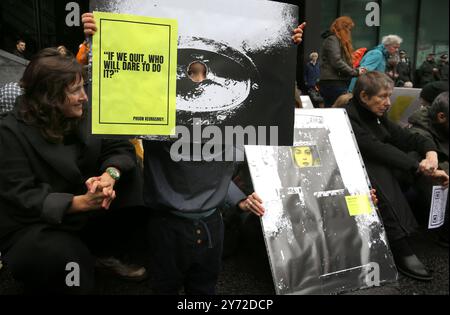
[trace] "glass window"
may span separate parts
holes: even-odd
[[[332,23],[336,18],[337,17],[339,1],[337,0],[321,0],[321,32],[325,31],[329,29]]]
[[[352,32],[353,45],[355,50],[359,48],[364,47],[370,49],[378,44],[378,31],[376,26],[366,26],[366,17],[370,12],[366,10],[367,0],[341,0],[341,7],[340,16],[349,16],[354,20],[355,26]]]
[[[449,10],[449,0],[428,0],[421,2],[420,15],[420,23],[419,36],[416,67],[419,67],[426,58],[427,54],[432,53],[436,53],[437,60],[442,53],[448,52],[449,48],[449,18],[448,14]]]
[[[409,0],[407,3],[407,8],[405,8],[406,4],[405,2],[392,0],[383,0],[382,4],[382,8],[380,36],[380,42],[382,37],[391,34],[397,35],[403,38],[403,42],[400,49],[405,49],[412,63],[415,58],[415,52],[416,30],[417,16],[419,1],[417,0]]]
[[[76,53],[84,38],[82,27],[80,22],[81,18],[77,13],[87,12],[89,8],[89,0],[83,0],[2,0],[0,3],[0,48],[11,53],[15,50],[16,41],[19,39],[24,39],[26,43],[26,57],[30,58],[35,53],[42,48],[63,45],[67,47],[71,52]],[[75,25],[67,25],[66,18],[74,6],[77,10],[73,10]],[[69,10],[66,9],[66,5],[70,3]]]

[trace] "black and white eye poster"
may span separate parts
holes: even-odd
[[[177,19],[178,23],[178,43],[176,97],[176,126],[185,126],[191,130],[194,125],[207,126],[217,126],[223,131],[226,126],[236,126],[255,129],[256,137],[246,137],[246,143],[253,144],[256,140],[260,144],[263,137],[269,145],[269,126],[278,127],[278,135],[271,135],[279,145],[292,145],[292,133],[295,103],[294,94],[297,48],[291,37],[298,24],[298,7],[294,5],[262,0],[231,0],[226,2],[214,0],[90,0],[91,10],[96,11],[138,15],[157,18]],[[267,127],[266,131],[257,127]],[[131,93],[134,91],[123,91],[123,93]],[[265,136],[258,137],[263,131]]]
[[[303,109],[296,112],[293,146],[246,146],[245,150],[255,190],[262,199],[266,212],[261,220],[275,287],[277,294],[332,294],[374,286],[397,279],[397,273],[383,227],[370,196],[369,182],[353,136],[346,112],[342,109]]]

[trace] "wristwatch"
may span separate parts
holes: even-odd
[[[107,173],[116,181],[118,181],[120,178],[120,172],[117,168],[113,167],[109,167],[104,171]]]

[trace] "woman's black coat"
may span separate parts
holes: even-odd
[[[95,215],[96,211],[74,214],[65,214],[72,202],[72,196],[86,194],[85,182],[89,177],[100,176],[108,166],[114,166],[121,170],[122,176],[115,187],[118,198],[112,202],[112,207],[119,207],[138,206],[142,205],[142,179],[136,163],[134,147],[127,140],[104,140],[87,135],[87,120],[82,121],[74,137],[76,146],[69,146],[62,144],[56,144],[46,141],[37,128],[27,125],[18,117],[17,112],[12,112],[0,119],[0,245],[3,239],[32,224],[43,223],[54,225],[66,230],[77,230],[83,227],[85,222],[90,216]]]
[[[402,238],[413,232],[416,226],[416,222],[409,207],[408,203],[403,194],[396,174],[401,173],[415,174],[420,162],[407,152],[417,151],[424,159],[426,152],[436,150],[434,143],[421,135],[415,134],[391,121],[385,116],[379,118],[367,109],[354,98],[346,108],[348,113],[355,136],[370,179],[371,183],[377,191],[380,212],[390,241]]]

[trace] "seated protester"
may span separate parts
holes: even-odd
[[[444,92],[438,96],[430,107],[424,107],[413,114],[408,120],[411,126],[410,131],[420,134],[432,141],[436,145],[439,161],[439,168],[449,174],[449,92]],[[424,220],[428,220],[428,215],[431,203],[432,189],[433,183],[426,177],[419,177],[414,184],[415,189],[418,194],[418,198],[414,201],[414,205],[418,213]],[[437,235],[439,242],[448,244],[448,223]]]
[[[138,175],[134,150],[129,142],[120,140],[102,140],[88,136],[85,115],[86,94],[84,90],[81,65],[73,58],[63,56],[54,48],[47,48],[38,53],[31,61],[25,70],[21,83],[25,93],[19,97],[14,111],[2,116],[0,120],[0,228],[0,251],[7,266],[15,279],[23,282],[27,291],[31,293],[65,293],[84,294],[92,292],[94,285],[94,258],[90,250],[102,250],[99,240],[104,238],[113,245],[112,235],[103,235],[104,225],[102,221],[118,211],[104,211],[111,207],[138,206],[142,204],[141,186]],[[80,286],[67,286],[66,279],[74,262],[79,270],[79,279],[73,279]],[[120,229],[126,229],[125,224],[122,220]],[[133,214],[127,212],[127,219]]]
[[[407,238],[416,229],[416,222],[397,180],[393,173],[397,170],[430,177],[448,185],[448,176],[442,171],[437,170],[438,166],[438,157],[435,144],[427,138],[404,129],[388,119],[386,113],[390,107],[390,97],[393,91],[394,83],[386,74],[378,72],[369,72],[358,79],[354,91],[354,97],[346,108],[371,182],[377,193],[379,210],[390,244],[398,270],[409,277],[422,280],[432,280],[431,275],[413,252],[408,243]],[[420,162],[406,153],[411,151],[415,151],[425,158]]]
[[[422,88],[420,95],[421,104],[424,106],[430,106],[438,95],[446,91],[449,91],[449,83],[444,81],[437,81],[429,83]]]
[[[226,203],[244,209],[245,196],[232,182],[235,162],[206,161],[191,155],[187,156],[188,161],[182,160],[176,149],[172,151],[171,142],[144,140],[144,202],[151,210],[151,217],[148,224],[148,238],[151,249],[151,270],[154,277],[152,281],[156,293],[177,295],[182,288],[187,295],[208,295],[215,294],[217,281],[221,267],[223,249],[224,229],[222,217],[218,208]],[[85,35],[93,35],[96,31],[95,20],[92,13],[85,13],[82,17]],[[301,40],[303,24],[294,30],[293,41],[298,44]]]

